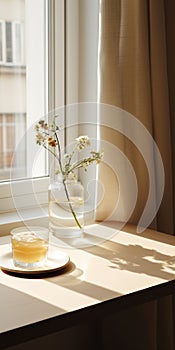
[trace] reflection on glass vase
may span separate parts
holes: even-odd
[[[49,226],[51,231],[56,237],[61,238],[66,238],[79,237],[83,234],[84,218],[84,191],[83,187],[79,181],[73,180],[65,180],[59,179],[58,181],[50,184],[49,189]]]

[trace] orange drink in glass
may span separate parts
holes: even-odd
[[[14,265],[24,268],[30,268],[28,269],[34,268],[41,267],[44,263],[47,257],[48,248],[49,240],[49,232],[47,228],[34,226],[22,227],[11,230],[11,239],[12,247],[13,261]]]

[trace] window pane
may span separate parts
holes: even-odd
[[[12,44],[12,23],[10,22],[6,22],[6,61],[9,62],[9,63],[13,61]]]
[[[39,149],[35,142],[34,124],[47,113],[45,106],[47,98],[45,71],[46,73],[46,30],[45,25],[46,21],[45,16],[45,8],[47,0],[22,0],[18,1],[10,0],[0,0],[0,6],[1,10],[0,17],[0,61],[3,57],[4,61],[0,66],[0,181],[14,179],[28,178],[46,175],[46,158],[44,152],[39,159],[40,162],[38,167],[35,166],[35,158]]]

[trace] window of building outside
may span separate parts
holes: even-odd
[[[18,22],[13,20],[9,21],[3,20],[1,17],[0,24],[0,63],[6,65],[10,64],[15,65],[21,65],[24,63],[23,59],[22,50],[24,50],[24,44],[22,34],[23,36],[23,22]]]
[[[26,160],[25,154],[26,152],[26,145],[24,141],[20,150],[15,154],[13,153],[15,148],[15,144],[17,144],[18,140],[24,135],[26,128],[26,113],[5,113],[0,115],[0,178],[5,179],[9,178],[10,171],[12,162],[13,162],[16,169],[16,177],[25,176]]]

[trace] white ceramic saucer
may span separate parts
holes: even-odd
[[[62,252],[55,248],[49,247],[48,257],[46,261],[43,266],[38,268],[32,269],[27,269],[15,266],[13,263],[12,255],[12,251],[11,244],[7,244],[3,245],[3,251],[0,255],[0,268],[5,271],[21,274],[39,274],[52,272],[63,269],[69,263],[70,259],[68,255],[66,253]]]

